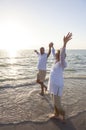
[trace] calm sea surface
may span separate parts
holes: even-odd
[[[38,84],[36,84],[37,64],[38,59],[36,53],[35,55],[34,50],[19,50],[14,56],[14,52],[10,54],[4,50],[0,50],[0,124],[13,123],[31,120],[31,121],[35,120],[36,121],[44,121],[48,119],[48,114],[53,112],[53,107],[52,102],[50,99],[49,94],[46,94],[45,97],[42,97],[38,94],[40,90],[40,88]],[[67,67],[64,72],[65,85],[64,90],[63,97],[62,99],[63,105],[67,112],[67,116],[71,116],[75,115],[79,112],[81,112],[86,111],[86,60],[86,50],[67,50],[67,59],[66,57],[67,63]],[[49,75],[51,67],[54,61],[52,55],[49,56],[47,63],[47,70],[46,83],[48,80]]]
[[[15,57],[13,57],[9,56],[9,53],[5,51],[0,51],[0,87],[11,87],[15,86],[16,87],[26,84],[31,84],[35,83],[37,70],[37,56],[34,52],[33,50],[21,50],[16,53]],[[67,53],[67,67],[64,74],[65,78],[86,78],[86,50],[68,50]],[[49,76],[50,69],[54,61],[53,60],[52,55],[51,55],[48,60],[47,67],[47,76],[46,78],[50,77]]]

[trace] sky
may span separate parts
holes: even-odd
[[[62,47],[63,43],[63,38],[68,32],[72,32],[73,36],[72,35],[72,39],[67,45],[67,49],[86,49],[86,0],[0,0],[0,49],[14,50],[21,49],[38,49],[43,46],[47,49],[50,42],[54,42],[54,47],[58,48]]]

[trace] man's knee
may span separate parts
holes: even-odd
[[[44,83],[42,82],[38,79],[37,78],[36,82],[42,85]]]

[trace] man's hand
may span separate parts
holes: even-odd
[[[40,53],[36,50],[33,51],[38,54]]]
[[[52,41],[49,45],[50,48],[53,47],[53,43]]]
[[[48,58],[51,52],[51,47],[53,47],[53,43],[51,43],[53,42],[49,43],[49,50],[47,55],[47,59]]]
[[[34,52],[37,52],[37,50],[34,50]]]

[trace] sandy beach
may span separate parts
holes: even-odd
[[[60,120],[54,119],[49,119],[48,121],[42,122],[38,122],[28,121],[20,123],[14,124],[12,124],[12,123],[8,125],[0,124],[0,130],[86,130],[86,112],[81,112],[83,113],[80,113],[77,115],[73,117],[69,118],[66,120],[66,124],[63,124]]]
[[[38,93],[40,93],[40,89],[39,85],[35,84],[37,85],[28,86],[13,88],[1,89],[0,94],[0,124],[1,124],[20,123],[25,121],[40,122],[47,122],[49,119],[49,115],[53,113],[53,104],[51,95],[47,92],[46,93],[44,96],[42,96]],[[77,79],[65,79],[65,83],[64,90],[62,98],[62,104],[66,112],[66,117],[67,119],[71,117],[75,116],[79,113],[86,111],[86,106],[85,99],[86,101],[85,84],[86,82],[84,78],[83,80]]]
[[[82,80],[78,79],[65,79],[65,84],[64,91],[62,99],[62,103],[66,111],[66,124],[63,124],[60,120],[54,119],[50,119],[49,115],[53,113],[53,104],[51,98],[51,97],[48,92],[43,96],[39,95],[40,89],[40,88],[37,84],[33,89],[31,86],[31,90],[27,88],[29,87],[22,88],[24,87],[16,88],[2,89],[0,96],[0,104],[2,104],[0,107],[0,130],[86,130],[86,102],[85,104],[86,95],[84,89],[85,91],[85,79]],[[83,87],[78,87],[81,86]],[[69,87],[70,85],[70,89]]]

